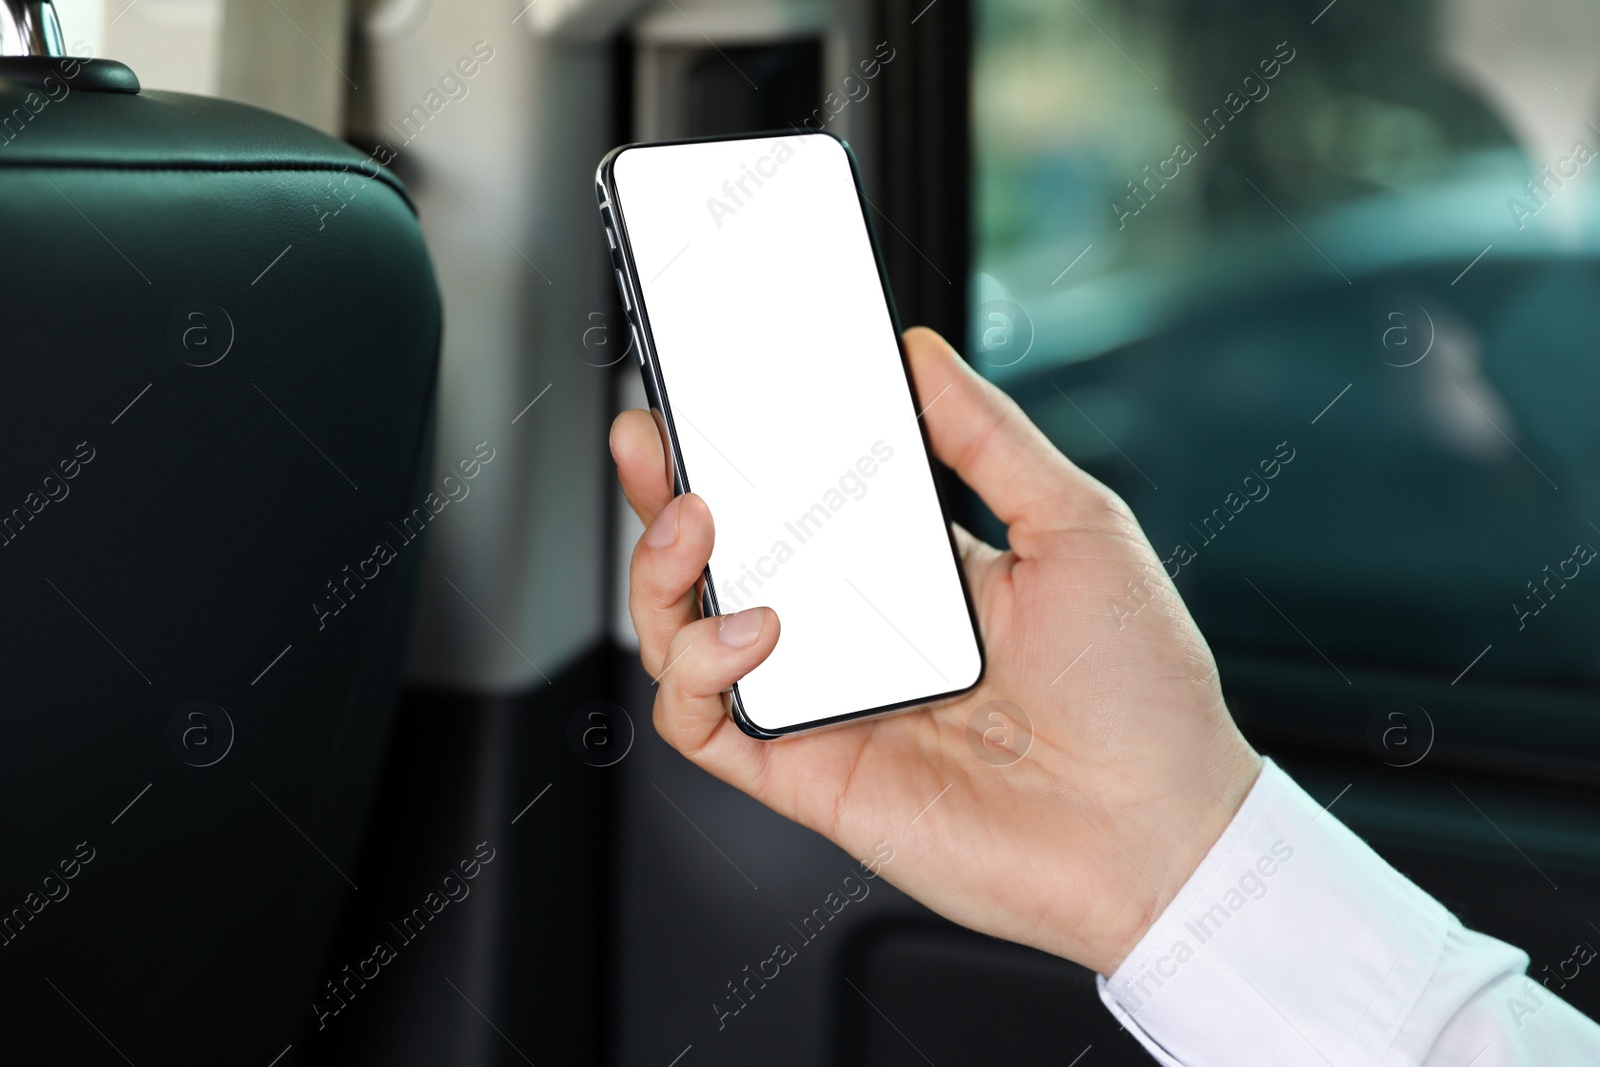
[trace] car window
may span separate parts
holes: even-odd
[[[1442,685],[1591,685],[1600,678],[1595,620],[1600,601],[1600,361],[1600,229],[1592,193],[1600,164],[1600,70],[1586,50],[1600,31],[1600,9],[1582,0],[1439,0],[1301,5],[1213,0],[981,0],[974,86],[975,256],[968,351],[977,367],[1012,394],[1063,450],[1127,498],[1219,656],[1249,653],[1302,664],[1335,686],[1372,676],[1421,675]]]

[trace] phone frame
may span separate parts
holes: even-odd
[[[692,491],[678,446],[678,436],[637,279],[638,275],[614,178],[614,164],[623,153],[636,149],[745,140],[766,140],[813,135],[828,136],[840,145],[847,159],[899,353],[902,370],[914,405],[920,404],[903,337],[904,330],[891,290],[879,238],[868,207],[858,161],[847,140],[830,131],[790,129],[625,144],[612,149],[602,159],[596,170],[596,189],[602,221],[649,403],[668,440],[676,496]],[[744,733],[761,740],[778,740],[871,718],[947,703],[974,691],[987,675],[987,652],[961,555],[956,544],[950,512],[925,423],[919,415],[916,421],[978,654],[979,669],[971,685],[955,690],[773,729],[756,725],[745,712],[738,682],[729,691],[732,718]],[[709,563],[703,573],[702,614],[707,617],[721,614]]]

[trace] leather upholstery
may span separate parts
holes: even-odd
[[[61,92],[0,81],[0,638],[4,666],[0,713],[0,1062],[118,1063],[108,1043],[136,1064],[267,1064],[289,1043],[304,1047],[329,939],[346,898],[386,743],[424,544],[398,529],[426,497],[441,310],[432,269],[405,188],[358,152],[289,120],[238,104],[168,93]]]

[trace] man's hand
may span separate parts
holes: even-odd
[[[973,373],[938,335],[917,327],[905,335],[918,394],[943,397],[924,414],[934,450],[1008,526],[1009,552],[955,530],[987,647],[988,675],[961,701],[767,744],[745,735],[727,715],[726,690],[768,656],[780,638],[780,620],[768,607],[701,619],[695,586],[711,555],[715,529],[709,507],[692,493],[675,499],[658,425],[646,411],[627,411],[614,422],[610,442],[627,499],[647,526],[631,563],[630,608],[646,670],[660,679],[653,720],[663,738],[704,769],[862,858],[886,840],[896,857],[881,873],[899,888],[957,923],[1112,973],[1209,851],[1253,784],[1261,762],[1237,731],[1224,705],[1211,653],[1125,503],[1059,453],[1008,397]],[[973,714],[994,700],[1017,705],[1030,718],[1034,735],[1023,759],[983,758],[988,711]]]

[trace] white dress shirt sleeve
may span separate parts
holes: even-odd
[[[1098,978],[1101,999],[1125,1027],[1166,1067],[1506,1067],[1600,1065],[1600,1027],[1524,974],[1529,958],[1517,948],[1464,928],[1446,908],[1398,873],[1268,759],[1256,784],[1210,853],[1110,979]]]

